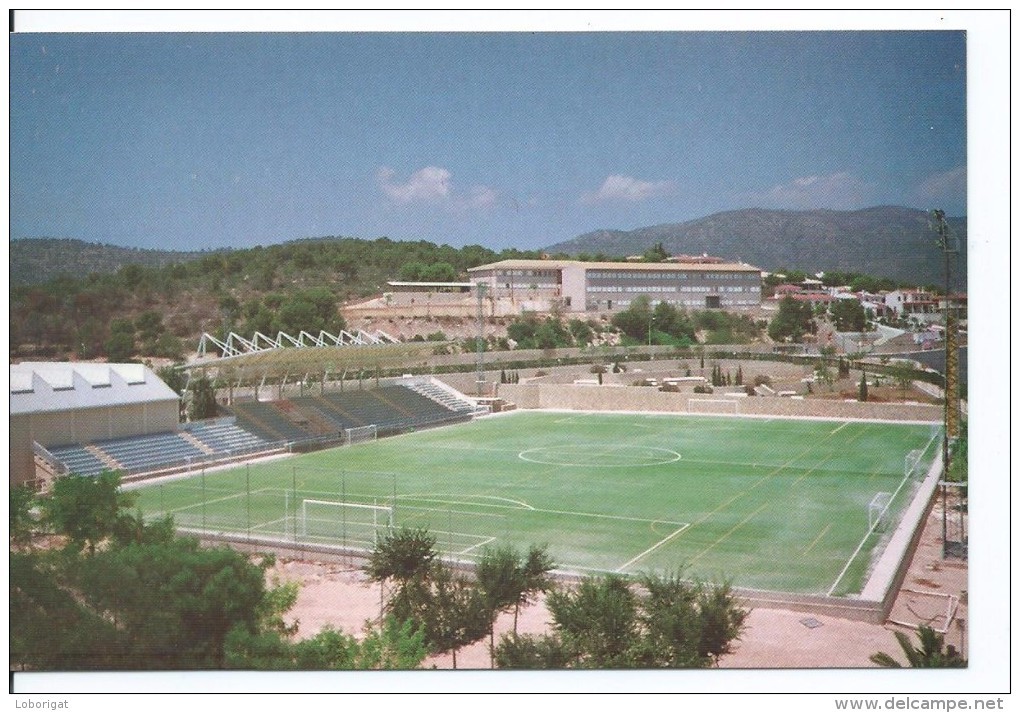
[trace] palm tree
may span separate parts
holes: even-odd
[[[918,630],[920,648],[915,648],[906,634],[898,631],[894,633],[911,668],[967,668],[967,660],[961,656],[954,646],[950,645],[944,647],[944,636],[935,632],[931,627],[921,626]],[[882,667],[895,668],[902,668],[901,664],[887,653],[883,652],[878,652],[869,657],[872,662]]]

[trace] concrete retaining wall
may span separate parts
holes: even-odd
[[[906,576],[909,565],[917,548],[925,523],[934,503],[937,489],[942,473],[942,454],[938,453],[924,480],[918,488],[911,502],[904,511],[896,528],[873,569],[861,593],[861,599],[881,600],[884,620],[892,609],[898,591]]]
[[[879,601],[739,588],[734,588],[734,593],[743,606],[775,608],[874,623],[883,623],[887,615],[883,602]],[[371,553],[357,548],[288,542],[282,540],[249,537],[242,533],[213,533],[178,527],[179,534],[197,537],[204,546],[228,546],[238,551],[249,553],[271,553],[278,557],[342,563],[361,567]],[[573,572],[552,572],[553,579],[568,585],[580,582],[584,577]],[[447,563],[459,571],[473,574],[474,566],[471,562],[454,561]]]
[[[521,408],[597,411],[632,411],[686,413],[704,413],[707,404],[697,404],[692,412],[689,400],[724,400],[726,395],[714,394],[710,395],[662,392],[653,387],[617,387],[551,384],[500,384],[498,396],[515,403]],[[756,396],[752,397],[730,397],[737,402],[739,415],[791,417],[932,422],[941,422],[942,410],[939,405],[875,403]]]

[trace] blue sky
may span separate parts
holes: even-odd
[[[688,220],[741,207],[850,209],[889,204],[967,214],[966,35],[961,31],[893,32],[594,32],[590,33],[16,34],[10,37],[11,237],[64,237],[138,247],[172,249],[243,247],[327,235],[525,248],[540,248],[598,228],[629,228]]]

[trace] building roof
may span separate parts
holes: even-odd
[[[388,281],[387,284],[394,287],[414,287],[437,288],[464,288],[466,289],[475,287],[475,283],[469,282],[436,282],[414,281]]]
[[[831,302],[836,299],[827,293],[812,292],[808,293],[794,294],[789,296],[794,300],[801,302]]]
[[[140,364],[114,364],[79,362],[24,362],[10,365],[10,414],[28,414],[125,405],[149,402],[176,401],[179,396],[148,368]]]
[[[687,271],[711,272],[718,271],[732,272],[736,271],[761,273],[760,268],[743,263],[686,263],[674,262],[652,263],[618,262],[590,262],[571,260],[553,260],[509,259],[467,269],[469,273],[483,270],[498,269],[538,269],[553,270],[571,266],[578,266],[588,269],[615,269],[678,272]]]

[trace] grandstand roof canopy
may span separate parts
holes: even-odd
[[[178,400],[178,395],[144,365],[71,362],[25,362],[10,365],[10,414],[38,413],[113,406],[156,401]]]
[[[391,368],[416,365],[432,354],[440,342],[410,342],[408,343],[329,346],[284,347],[219,358],[198,361],[185,365],[186,370],[207,369],[216,370],[220,375],[269,377],[313,373],[334,373],[357,371],[362,369]]]

